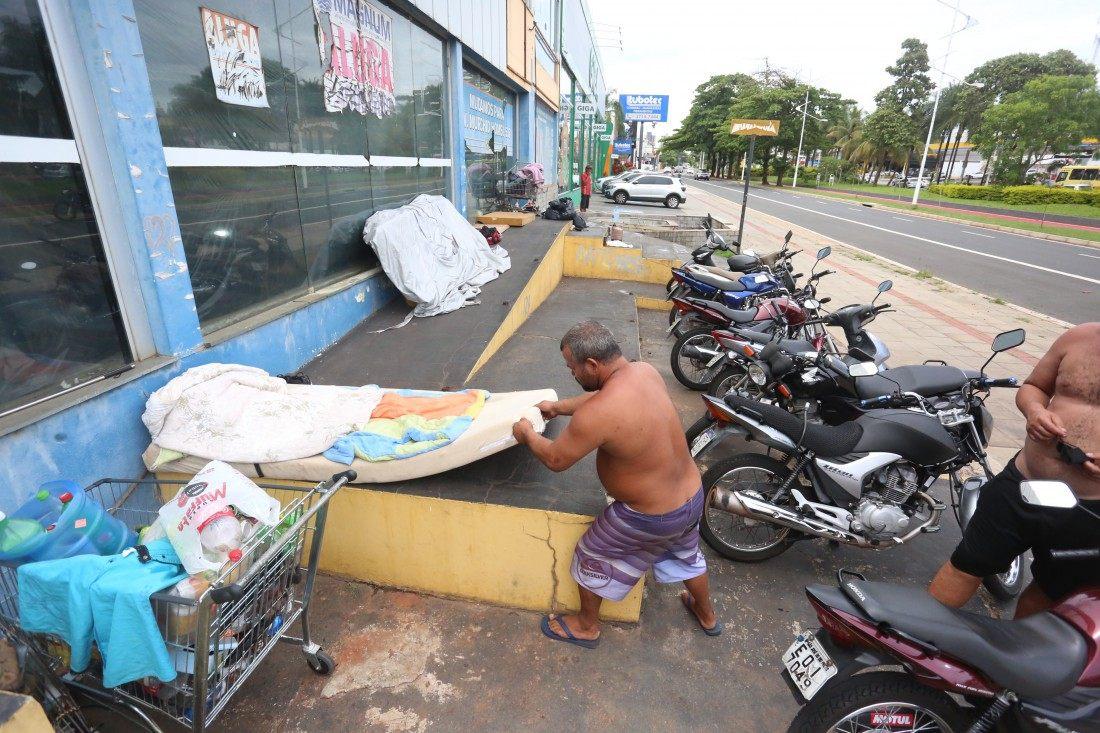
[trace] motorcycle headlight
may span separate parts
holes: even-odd
[[[765,385],[767,381],[767,376],[765,371],[761,365],[757,363],[750,363],[747,369],[747,373],[749,377],[756,385],[761,386]]]

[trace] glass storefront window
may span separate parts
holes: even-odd
[[[169,0],[134,0],[165,146],[415,158],[448,158],[446,139],[445,61],[442,41],[379,0],[371,2],[390,17],[395,108],[392,115],[325,110],[324,79],[331,52],[332,34],[327,13],[320,14],[325,60],[321,59],[312,0],[224,0],[215,9],[257,26],[268,107],[253,108],[223,102],[216,98],[198,7]],[[258,168],[171,168],[170,173],[201,325],[206,333],[378,263],[361,236],[362,224],[375,210],[402,205],[420,192],[445,193],[446,168],[418,174],[416,167],[296,167]]]
[[[574,82],[571,77],[566,75],[563,66],[563,80],[561,85],[559,117],[558,148],[558,181],[559,191],[563,192],[571,190],[573,186],[571,182],[572,148],[572,90]]]
[[[0,415],[110,373],[132,359],[81,166],[73,163],[0,163]],[[0,85],[5,103],[0,106],[0,134],[33,138],[70,139],[72,134],[37,4],[23,0],[0,0]],[[25,143],[33,152],[34,140]]]
[[[535,161],[542,164],[547,182],[552,185],[557,180],[556,157],[558,146],[558,132],[556,115],[552,110],[541,103],[537,103],[536,110],[535,149]]]
[[[464,68],[463,121],[465,137],[465,162],[467,174],[467,212],[472,221],[481,212],[492,210],[496,205],[505,172],[516,164],[515,115],[514,95],[476,70]]]

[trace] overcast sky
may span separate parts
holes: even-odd
[[[883,69],[898,57],[902,40],[913,35],[928,43],[933,66],[940,66],[952,20],[952,10],[933,0],[749,0],[588,0],[597,27],[608,87],[621,93],[670,94],[670,124],[657,126],[659,136],[671,133],[689,110],[695,87],[714,74],[761,71],[766,63],[856,100],[864,110],[873,108],[873,96],[892,79]],[[962,10],[976,19],[977,24],[954,37],[946,71],[961,77],[983,61],[1016,52],[1046,52],[1065,47],[1086,60],[1092,60],[1094,39],[1100,31],[1100,2],[1096,0],[960,0]],[[622,26],[623,51],[607,45]]]

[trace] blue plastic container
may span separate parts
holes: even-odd
[[[68,557],[85,554],[113,555],[137,543],[137,536],[119,520],[112,516],[97,502],[89,497],[81,487],[72,481],[63,480],[44,483],[38,492],[8,518],[15,520],[33,520],[40,524],[43,532],[21,537],[21,541],[0,551],[0,560],[24,562],[31,562]],[[0,523],[1,532],[4,523]]]

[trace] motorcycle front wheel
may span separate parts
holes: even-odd
[[[671,351],[671,368],[676,379],[687,388],[697,391],[705,391],[720,367],[707,365],[711,357],[701,356],[688,356],[683,353],[688,346],[719,351],[721,347],[712,335],[713,327],[703,326],[686,331],[678,337]]]
[[[962,711],[948,695],[918,683],[910,675],[900,672],[874,672],[855,675],[833,686],[826,686],[802,708],[788,729],[788,733],[850,733],[887,730],[893,733],[961,733],[969,726]]]
[[[743,453],[733,457],[718,461],[704,473],[703,480],[706,502],[700,524],[700,533],[705,542],[723,557],[740,562],[759,562],[780,554],[789,548],[793,541],[790,528],[740,516],[715,507],[711,503],[715,490],[720,487],[727,490],[742,490],[758,499],[772,501],[777,491],[790,476],[791,470],[787,465],[766,455],[755,453]],[[789,495],[780,505],[790,506],[792,501]]]

